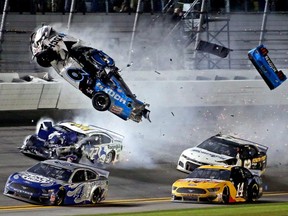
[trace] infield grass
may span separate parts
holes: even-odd
[[[123,213],[103,214],[100,215],[111,216],[150,216],[204,216],[249,216],[253,215],[260,216],[288,216],[288,203],[270,203],[268,204],[261,204],[253,205],[251,204],[229,205],[222,207],[210,207],[206,208],[188,209],[173,210],[157,211],[142,212],[130,213]],[[89,215],[80,215],[83,216],[87,216]],[[93,214],[88,216],[94,216]]]

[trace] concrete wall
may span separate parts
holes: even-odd
[[[136,94],[138,99],[151,105],[151,110],[155,107],[179,107],[224,106],[245,106],[268,105],[288,105],[287,86],[286,82],[276,89],[272,91],[266,85],[263,80],[259,79],[249,80],[238,80],[232,79],[221,80],[209,79],[211,80],[182,79],[172,78],[177,71],[171,71],[169,76],[167,75],[165,80],[157,80],[154,78],[160,74],[152,75],[145,79],[141,80],[127,80],[126,82],[134,94]],[[90,99],[85,96],[79,91],[60,78],[53,81],[12,83],[14,82],[4,82],[0,84],[0,111],[23,110],[56,109],[64,110],[69,109],[93,109]],[[223,76],[220,71],[214,71],[214,73]],[[146,77],[148,73],[153,73],[153,71],[145,71]],[[245,72],[243,71],[233,71],[237,74]],[[123,74],[124,80],[128,75]]]

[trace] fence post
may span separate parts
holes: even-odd
[[[4,27],[6,19],[6,14],[8,3],[10,1],[6,0],[5,1],[5,3],[4,4],[2,17],[0,29],[0,44],[2,44],[3,40],[4,30],[5,32]],[[1,52],[2,48],[2,46],[0,50]]]
[[[68,31],[69,31],[71,23],[74,10],[74,8],[75,0],[72,0],[71,3],[70,11],[69,16],[67,27]]]
[[[267,15],[268,7],[269,0],[265,0],[265,6],[263,15],[262,24],[260,32],[259,46],[260,45],[263,43],[264,37],[264,32],[266,28]]]
[[[132,62],[131,61],[131,57],[133,50],[133,46],[135,35],[137,25],[139,13],[140,12],[141,0],[138,0],[137,9],[136,8],[136,13],[133,26],[132,34],[130,44],[129,50],[128,63]]]

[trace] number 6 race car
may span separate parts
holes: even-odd
[[[282,84],[287,78],[285,74],[280,70],[277,69],[268,55],[268,49],[263,45],[259,45],[259,46],[253,49],[248,52],[248,56],[250,60],[253,64],[263,79],[271,90],[272,90]]]
[[[102,51],[82,45],[81,41],[74,38],[63,33],[56,32],[51,26],[43,26],[31,34],[30,45],[32,56],[41,67],[53,67],[56,72],[72,85],[91,99],[94,108],[99,111],[104,111],[108,110],[124,120],[130,119],[136,122],[140,122],[143,117],[150,121],[149,117],[150,111],[145,107],[149,105],[138,100],[126,84],[119,73],[120,70],[115,66],[114,60]],[[105,69],[110,69],[108,74]]]

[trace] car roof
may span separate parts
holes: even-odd
[[[218,134],[210,138],[215,138],[224,140],[232,142],[236,147],[237,145],[239,146],[252,145],[257,147],[263,151],[265,151],[265,153],[268,149],[268,147],[258,143],[248,140],[240,138],[234,136],[221,134]]]
[[[69,128],[69,129],[79,133],[85,134],[85,135],[89,136],[89,134],[98,132],[100,133],[104,133],[108,135],[113,137],[115,139],[122,141],[124,138],[124,136],[117,133],[116,132],[93,125],[83,124],[75,122],[63,122],[56,124],[62,126]]]
[[[43,163],[55,166],[62,168],[64,168],[73,171],[77,169],[85,168],[88,169],[92,170],[98,173],[108,177],[109,173],[108,171],[94,167],[89,165],[76,163],[66,161],[62,160],[52,159],[50,160],[46,160],[39,163]]]

